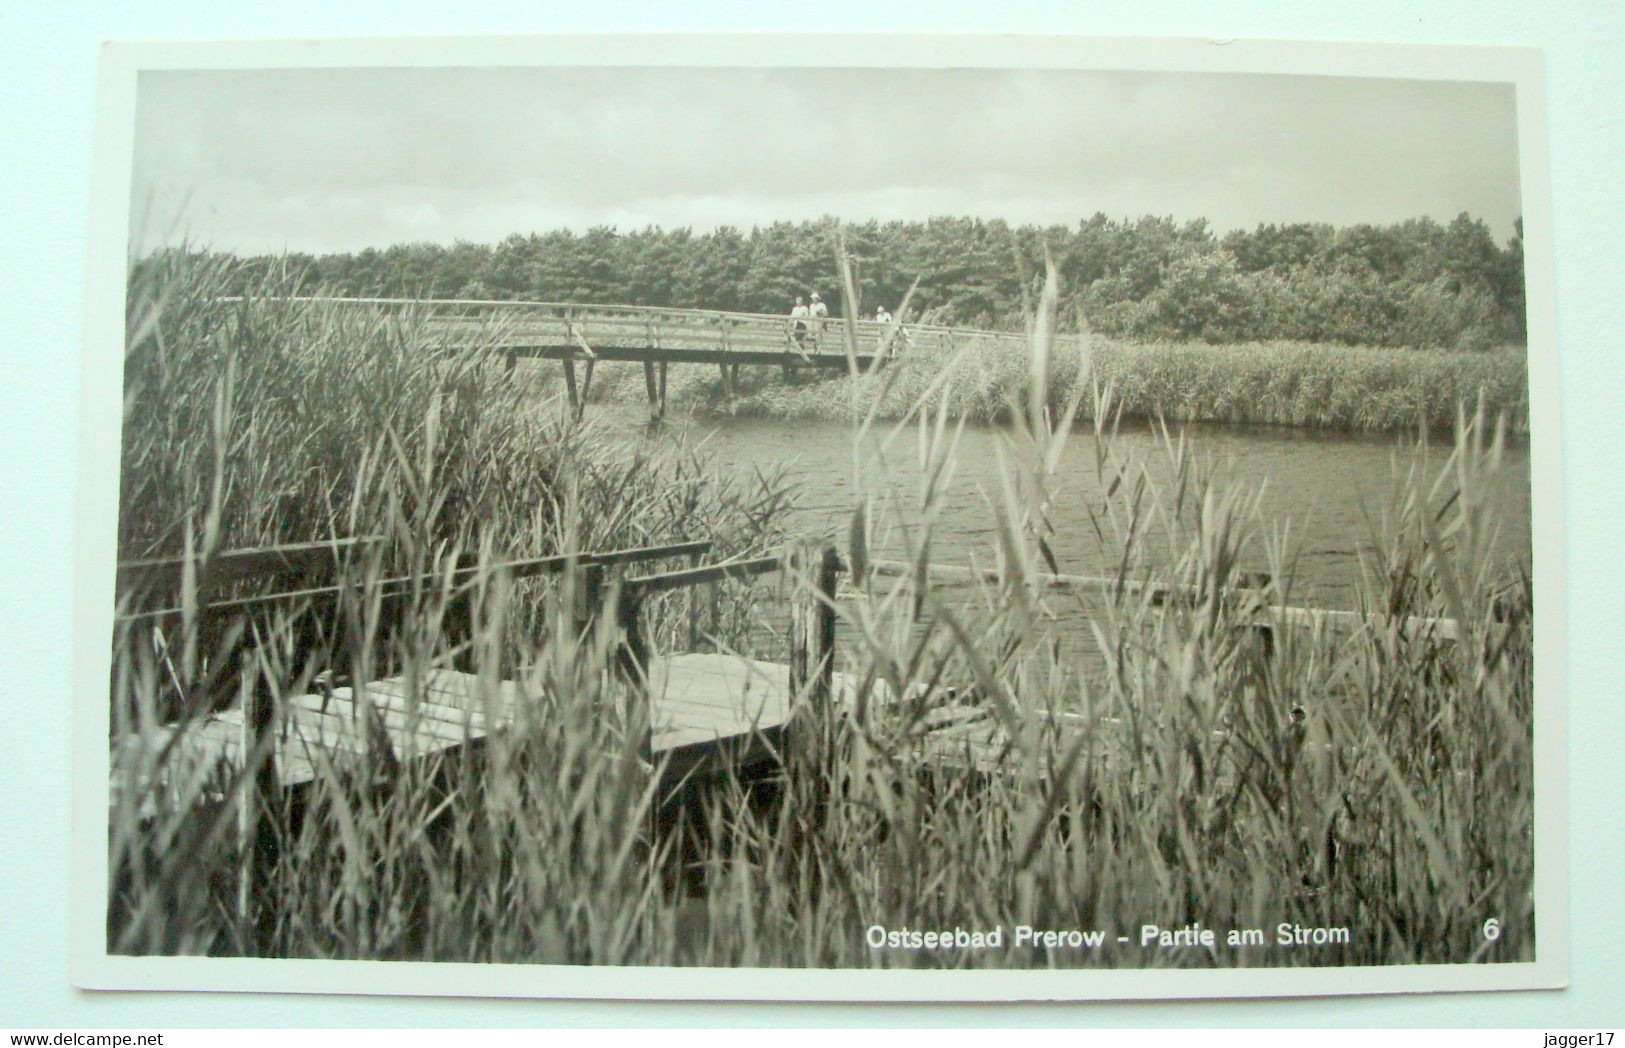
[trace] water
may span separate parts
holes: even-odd
[[[1287,529],[1289,551],[1298,557],[1293,584],[1293,603],[1352,608],[1361,572],[1359,552],[1371,546],[1375,530],[1413,458],[1409,442],[1393,436],[1354,435],[1281,427],[1187,424],[1181,429],[1201,460],[1216,464],[1225,478],[1252,491],[1262,485],[1261,512],[1268,530]],[[844,547],[855,500],[852,427],[814,420],[720,419],[709,417],[689,423],[689,437],[704,439],[722,469],[742,473],[779,466],[800,491],[791,530],[799,534],[831,534]],[[965,430],[932,544],[937,563],[992,563],[994,515],[988,499],[998,499],[1003,484],[997,446],[1004,437],[996,428],[982,427]],[[1098,475],[1092,434],[1081,433],[1067,446],[1056,473],[1053,546],[1061,572],[1091,575],[1113,574],[1120,549],[1101,541],[1090,522],[1089,508],[1100,514],[1107,484]],[[1527,447],[1509,447],[1490,501],[1501,522],[1496,553],[1509,564],[1528,559],[1530,547],[1530,491]],[[917,438],[911,427],[883,453],[868,457],[865,483],[872,491],[891,485],[905,505],[917,501],[920,475]],[[1155,483],[1167,489],[1174,474],[1161,436],[1147,428],[1122,429],[1114,444],[1114,459],[1144,465]],[[614,409],[602,421],[613,428],[641,428],[642,414]],[[1247,568],[1268,570],[1268,555],[1256,540],[1246,549]],[[1435,442],[1433,472],[1437,472],[1447,450]]]

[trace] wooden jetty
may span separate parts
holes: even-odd
[[[771,755],[791,720],[795,702],[832,702],[835,622],[834,598],[838,563],[834,550],[794,546],[778,554],[701,564],[712,547],[707,541],[494,563],[457,562],[433,574],[366,578],[367,557],[382,551],[379,539],[363,538],[222,553],[206,558],[171,558],[125,562],[118,569],[118,642],[187,657],[166,647],[175,633],[190,652],[201,638],[222,648],[212,654],[215,666],[236,666],[235,702],[200,710],[113,710],[110,744],[110,810],[138,819],[212,800],[236,809],[238,819],[239,895],[262,953],[274,935],[274,901],[264,898],[279,856],[278,813],[296,806],[298,794],[334,767],[357,767],[349,755],[367,755],[361,766],[385,772],[478,743],[517,721],[530,698],[517,684],[476,674],[470,649],[474,602],[493,581],[567,575],[573,628],[583,640],[598,634],[607,619],[620,639],[612,669],[649,702],[643,757],[674,788],[709,769],[758,762]],[[661,594],[689,590],[689,643],[700,638],[701,593],[726,580],[751,578],[782,571],[793,587],[790,661],[780,665],[714,652],[665,656],[652,652],[643,627],[645,602]],[[428,590],[447,595],[439,614],[453,664],[288,695],[272,676],[310,680],[309,665],[273,674],[277,620],[302,661],[339,660],[344,601],[364,596],[384,617],[399,620],[407,603]],[[676,559],[688,567],[633,576],[628,569]]]
[[[480,741],[513,725],[525,698],[515,681],[485,679],[465,671],[436,667],[414,678],[398,675],[284,699],[269,757],[279,790],[303,787],[343,764],[343,756],[377,750],[396,762],[430,759]],[[649,704],[648,761],[659,766],[668,782],[677,782],[726,751],[730,764],[749,765],[764,761],[792,718],[790,666],[717,651],[657,656],[647,668],[646,696]],[[117,807],[121,794],[150,789],[140,771],[153,754],[165,753],[163,791],[178,797],[195,796],[212,776],[237,773],[256,744],[243,708],[232,706],[183,724],[158,725],[114,739],[110,803]],[[849,697],[853,679],[837,674],[835,684]]]
[[[659,778],[659,797],[671,798],[728,768],[776,773],[786,738],[808,710],[856,710],[859,690],[867,692],[866,707],[905,711],[910,725],[891,757],[960,774],[1011,775],[1012,728],[996,710],[941,689],[930,708],[916,708],[923,696],[893,696],[837,670],[836,608],[844,566],[833,548],[799,543],[762,556],[705,563],[713,547],[704,541],[498,562],[458,561],[431,575],[372,576],[364,590],[386,620],[430,587],[440,592],[445,664],[348,681],[320,680],[303,693],[287,695],[264,668],[275,661],[260,648],[279,607],[302,659],[336,659],[346,642],[334,632],[345,604],[363,591],[358,566],[379,562],[380,540],[360,538],[219,553],[211,557],[130,561],[118,565],[119,642],[163,646],[166,635],[189,632],[229,650],[214,653],[215,666],[226,666],[233,701],[165,716],[114,710],[110,744],[110,810],[140,819],[203,801],[231,807],[237,815],[239,899],[262,953],[274,937],[275,898],[265,898],[281,848],[275,825],[312,784],[360,767],[383,772],[383,789],[406,764],[474,752],[483,742],[523,721],[539,697],[471,657],[472,606],[494,583],[553,576],[569,587],[571,627],[582,640],[609,631],[616,642],[611,668],[624,681],[617,693],[645,703],[644,738],[638,755]],[[782,572],[790,596],[790,656],[783,663],[701,648],[703,608],[715,607],[718,584]],[[1241,628],[1360,628],[1366,616],[1271,606],[1265,580],[1240,580]],[[655,652],[645,629],[645,608],[658,596],[683,593],[688,597],[687,651]],[[1073,724],[1110,761],[1113,725],[1059,710],[1040,716]],[[1044,574],[1028,581],[1049,588],[1133,586],[1118,580]],[[1192,606],[1187,588],[1163,586],[1140,595],[1154,604]],[[922,583],[976,581],[988,572],[935,566]],[[1410,626],[1447,641],[1458,636],[1455,622],[1419,619]],[[913,577],[909,566],[881,561],[869,567],[878,576]],[[308,667],[283,669],[285,679],[311,680]]]
[[[512,580],[573,572],[574,628],[584,638],[602,616],[613,618],[619,640],[616,668],[648,701],[649,736],[643,754],[669,781],[678,782],[709,762],[749,763],[765,757],[790,720],[794,697],[829,701],[833,687],[835,553],[794,547],[778,554],[701,565],[712,545],[704,541],[452,568],[439,577],[381,577],[365,587],[386,620],[423,584],[451,587],[443,620],[452,647],[467,628],[476,588],[500,576]],[[274,805],[281,792],[310,783],[343,753],[375,752],[386,766],[428,757],[483,739],[513,723],[524,697],[512,681],[481,679],[465,646],[452,664],[410,678],[398,675],[290,696],[280,695],[256,672],[241,704],[180,715],[162,724],[114,724],[110,802],[141,795],[149,808],[159,795],[191,796],[210,775],[229,780],[250,772],[263,803]],[[128,643],[155,636],[190,613],[200,635],[241,638],[253,632],[229,626],[252,622],[279,606],[301,604],[300,623],[331,629],[346,590],[359,594],[360,586],[339,581],[376,540],[362,539],[234,551],[191,563],[179,558],[125,562],[119,566],[120,626]],[[688,646],[700,646],[702,607],[716,607],[717,584],[778,572],[805,583],[793,599],[791,660],[782,665],[720,652],[654,653],[645,637],[643,608],[650,598],[677,590],[689,590]],[[307,657],[343,650],[343,640],[330,634],[297,642]],[[624,575],[628,568],[671,559],[688,561],[687,567],[644,575]],[[160,753],[165,782],[153,783],[145,774]],[[197,595],[187,603],[178,596],[188,586]]]
[[[632,305],[604,305],[502,300],[454,300],[375,298],[322,298],[307,301],[418,311],[435,331],[452,338],[462,337],[495,347],[511,369],[520,358],[559,361],[572,411],[579,414],[590,391],[597,362],[641,362],[652,417],[665,415],[668,366],[677,362],[718,366],[725,394],[733,397],[741,366],[771,366],[790,372],[801,370],[868,373],[906,352],[923,350],[951,352],[971,343],[1000,343],[1025,351],[1027,334],[911,323],[858,320],[849,324],[843,317],[793,318],[784,315]],[[1070,343],[1073,336],[1058,336],[1061,343]]]
[[[776,554],[704,564],[712,545],[703,541],[451,568],[442,579],[457,588],[443,619],[452,637],[469,622],[467,606],[477,585],[499,575],[513,580],[573,572],[575,629],[583,634],[605,614],[614,619],[619,640],[618,669],[648,703],[645,759],[674,784],[711,763],[748,764],[770,758],[803,700],[851,708],[858,682],[836,668],[835,609],[843,566],[833,549],[796,545]],[[265,754],[254,769],[258,791],[267,796],[309,783],[339,754],[380,751],[389,763],[428,758],[485,738],[513,723],[525,698],[514,681],[477,676],[465,649],[452,665],[282,697],[269,694],[262,679],[240,705],[122,731],[115,725],[110,799],[154,788],[141,774],[155,753],[167,754],[165,791],[184,797],[209,775],[245,768],[254,754]],[[296,599],[310,605],[316,616],[335,616],[343,568],[377,540],[350,539],[222,553],[191,565],[179,558],[123,562],[118,569],[122,626],[164,623],[185,614],[175,594],[187,584],[200,595],[191,614],[207,621],[241,620]],[[790,661],[782,664],[719,651],[701,652],[703,607],[715,607],[717,584],[780,572],[792,581]],[[992,709],[947,701],[924,713],[915,757],[989,770],[997,766],[1009,741]],[[1277,606],[1267,599],[1267,579],[1245,580],[1229,599],[1247,602],[1238,622],[1267,636],[1273,629],[1353,630],[1370,621],[1358,612]],[[687,652],[654,653],[644,632],[644,606],[658,594],[689,591]],[[1151,586],[1117,579],[1043,574],[1028,580],[1044,588],[1136,591]],[[936,564],[929,571],[933,586],[997,578],[996,572]],[[420,578],[377,579],[370,588],[385,608],[409,595]],[[1410,618],[1404,627],[1449,642],[1459,635],[1453,620]],[[686,567],[609,580],[606,573],[673,559],[688,562]],[[869,565],[876,576],[911,579],[911,566],[882,560]],[[1194,595],[1160,584],[1144,597],[1158,605]]]

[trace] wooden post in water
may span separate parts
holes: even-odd
[[[644,361],[643,366],[647,399],[649,404],[651,420],[659,420],[660,414],[656,407],[658,395],[656,384],[655,365],[653,361]]]
[[[833,546],[815,552],[811,547],[799,546],[791,549],[788,567],[792,575],[793,585],[789,683],[792,697],[805,692],[810,702],[826,708],[832,702],[836,620],[834,604],[840,560]]]
[[[617,596],[615,611],[621,639],[615,655],[618,672],[627,680],[640,687],[645,683],[649,661],[649,646],[642,627],[642,608],[643,594],[638,590],[621,591]]]

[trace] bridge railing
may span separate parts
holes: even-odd
[[[794,318],[788,315],[644,305],[592,304],[515,300],[423,299],[378,297],[302,298],[306,301],[424,310],[439,330],[485,335],[496,326],[504,337],[523,342],[590,349],[595,344],[646,348],[779,351],[802,349],[844,353],[847,321],[841,316]],[[973,341],[996,342],[1023,348],[1029,337],[1024,333],[916,323],[881,322],[861,319],[854,323],[853,334],[861,354],[895,353],[918,347],[952,350]],[[1077,336],[1058,336],[1065,342]],[[798,324],[805,327],[798,339]]]
[[[631,679],[642,680],[653,655],[642,621],[647,602],[663,593],[687,590],[690,594],[690,645],[695,647],[699,635],[697,591],[703,587],[713,590],[724,580],[746,580],[781,572],[792,588],[789,663],[790,695],[803,696],[814,705],[826,705],[832,700],[835,653],[837,583],[843,565],[834,547],[797,542],[776,553],[629,578],[622,581],[613,607],[621,637],[621,665]]]

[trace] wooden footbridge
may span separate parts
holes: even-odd
[[[572,411],[579,414],[590,391],[597,362],[641,362],[652,418],[665,415],[668,366],[677,362],[717,366],[726,397],[733,398],[742,366],[770,366],[791,374],[801,369],[866,374],[903,353],[922,350],[948,353],[970,344],[1000,344],[1025,351],[1027,334],[901,322],[847,321],[842,317],[800,318],[769,314],[630,305],[597,305],[522,301],[373,298],[336,298],[309,300],[420,312],[434,331],[496,347],[511,371],[520,358],[559,361]]]

